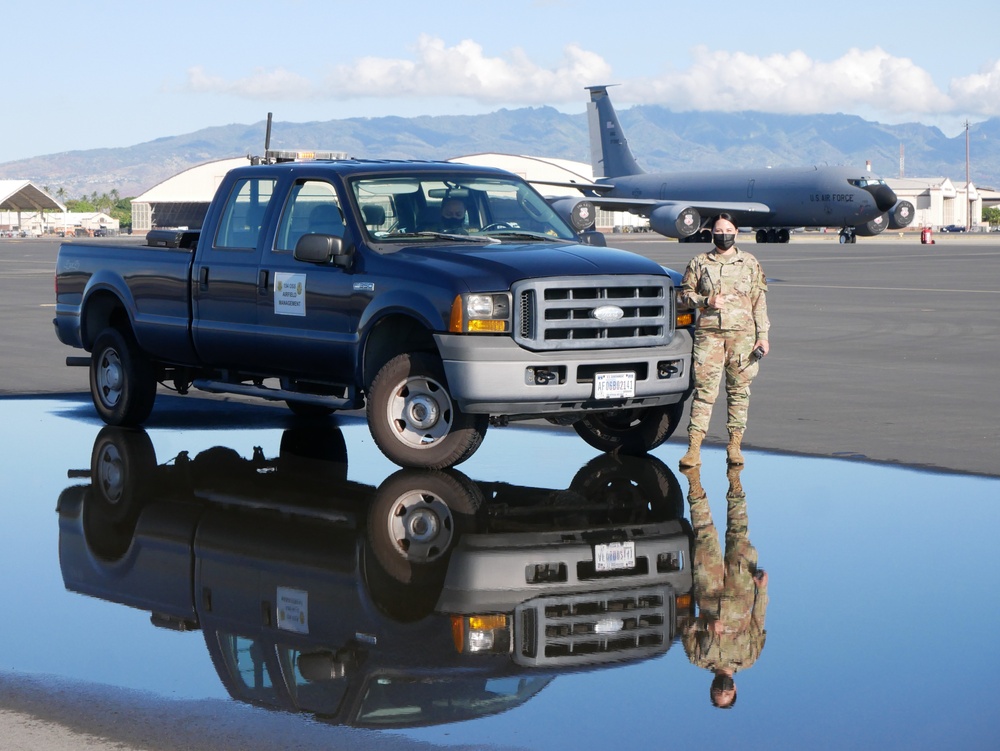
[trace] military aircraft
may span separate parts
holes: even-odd
[[[637,165],[604,85],[585,87],[591,92],[588,113],[594,184],[573,183],[593,204],[609,210],[628,211],[648,218],[651,229],[665,236],[691,242],[710,242],[709,220],[720,212],[728,212],[738,227],[756,229],[756,242],[788,242],[791,227],[840,227],[840,243],[854,243],[857,236],[875,236],[887,228],[900,229],[909,225],[914,219],[914,205],[898,198],[885,181],[865,171],[846,167],[770,168],[702,172],[646,173]]]

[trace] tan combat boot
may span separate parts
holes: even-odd
[[[681,458],[679,464],[681,468],[687,468],[701,466],[700,448],[706,433],[698,431],[693,431],[689,433],[689,445],[687,453]]]
[[[729,430],[729,442],[727,446],[727,463],[730,465],[744,465],[744,457],[741,451],[741,445],[743,434],[743,430]]]
[[[688,498],[689,501],[696,501],[705,498],[706,494],[700,480],[700,471],[698,467],[689,467],[681,470],[681,473],[687,478],[689,483]]]

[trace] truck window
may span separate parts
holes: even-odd
[[[258,247],[260,233],[265,212],[273,196],[275,179],[249,178],[237,182],[229,198],[217,231],[214,245],[219,248],[240,249],[254,249]]]
[[[343,214],[334,188],[330,183],[314,180],[302,180],[295,184],[289,194],[278,229],[275,244],[275,251],[291,252],[300,238],[306,234],[323,234],[343,237],[345,233]]]

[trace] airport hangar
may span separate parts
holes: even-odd
[[[196,228],[201,226],[209,203],[222,179],[230,169],[249,164],[248,158],[244,156],[207,162],[188,169],[158,184],[132,201],[132,231],[140,234],[155,228],[180,227]],[[909,229],[918,231],[924,227],[938,228],[954,224],[978,228],[984,205],[1000,205],[1000,192],[978,188],[973,184],[956,184],[946,177],[886,179],[890,186],[901,199],[909,200],[916,208],[916,216]],[[533,182],[545,196],[580,195],[574,189],[557,187],[543,183],[594,182],[591,165],[570,160],[492,153],[482,153],[452,158],[448,161],[503,168]],[[602,211],[598,211],[597,228],[605,232],[624,231],[648,231],[648,220],[625,212]]]

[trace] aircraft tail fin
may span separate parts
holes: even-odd
[[[585,87],[590,93],[591,100],[588,104],[588,120],[592,165],[595,178],[611,178],[630,175],[643,174],[643,170],[637,164],[625,138],[616,113],[609,98],[607,85]]]

